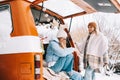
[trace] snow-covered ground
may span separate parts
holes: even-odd
[[[94,80],[120,80],[120,75],[113,73],[109,75],[111,76],[106,76],[105,74],[95,73],[96,77],[96,79]],[[80,73],[83,75],[84,75],[84,72]]]
[[[109,75],[111,76],[102,75],[96,74],[96,80],[120,80],[120,75],[114,74]]]

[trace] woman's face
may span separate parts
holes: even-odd
[[[63,42],[61,43],[66,44],[66,39],[61,37],[60,40],[60,42]]]
[[[66,39],[61,37],[60,39],[59,37],[60,45],[62,48],[66,48]]]
[[[90,34],[91,33],[95,31],[94,27],[92,26],[88,26],[88,30]]]

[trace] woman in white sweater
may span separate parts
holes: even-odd
[[[84,42],[83,40],[83,43],[80,48],[82,52],[84,55],[83,62],[85,70],[85,73],[84,80],[94,80],[95,76],[95,71],[98,71],[101,66],[102,65],[106,65],[108,62],[108,56],[107,52],[108,48],[108,41],[106,37],[100,32],[98,32],[96,23],[94,22],[90,22],[88,25],[88,31],[89,33],[86,37]]]

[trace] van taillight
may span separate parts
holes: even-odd
[[[40,55],[35,55],[35,80],[40,80]]]

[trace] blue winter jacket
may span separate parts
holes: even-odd
[[[51,40],[49,43],[48,47],[47,48],[46,61],[47,62],[55,62],[60,58],[58,57],[63,57],[67,56],[67,55],[72,53],[74,50],[75,49],[71,47],[69,48],[64,48],[64,50],[61,46],[60,48],[59,41],[58,39],[54,39],[56,40]]]

